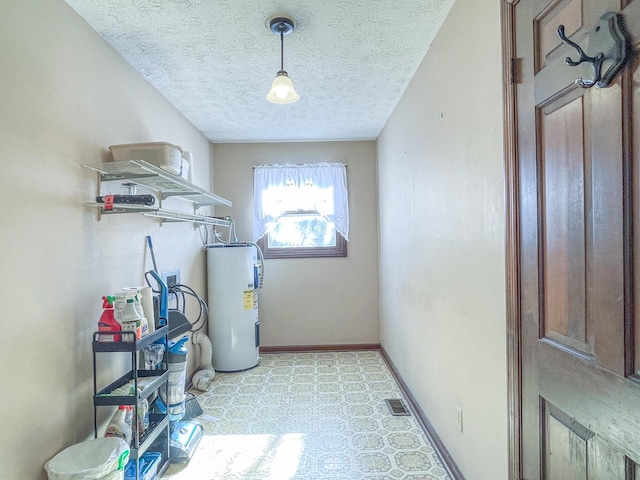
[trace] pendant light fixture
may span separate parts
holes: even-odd
[[[294,29],[294,23],[290,18],[282,17],[278,17],[271,20],[269,26],[272,31],[280,36],[281,46],[281,67],[272,83],[271,89],[266,98],[272,103],[283,104],[293,103],[299,100],[299,96],[295,91],[292,82],[284,68],[283,63],[283,55],[284,35],[290,34]]]

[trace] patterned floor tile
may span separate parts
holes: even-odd
[[[392,417],[384,403],[385,398],[402,398],[402,393],[378,351],[358,351],[354,352],[312,352],[262,355],[260,364],[254,369],[239,373],[217,373],[209,392],[193,392],[205,412],[198,420],[204,425],[204,436],[190,462],[182,465],[172,465],[162,478],[179,480],[451,480],[414,416]]]

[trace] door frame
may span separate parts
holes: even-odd
[[[503,88],[504,144],[505,206],[505,244],[506,294],[508,401],[508,471],[510,480],[518,480],[522,478],[522,382],[520,282],[520,242],[519,203],[519,172],[518,168],[516,90],[519,72],[519,64],[515,54],[515,37],[514,16],[515,6],[520,0],[501,0],[501,11]]]

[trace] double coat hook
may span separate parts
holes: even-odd
[[[569,66],[577,66],[585,62],[591,64],[593,71],[593,80],[576,79],[575,83],[584,88],[590,88],[594,86],[601,88],[608,86],[612,80],[625,64],[628,54],[628,43],[620,25],[618,14],[609,12],[603,15],[598,21],[589,34],[589,42],[587,50],[591,55],[586,52],[576,43],[567,38],[564,31],[564,25],[560,25],[557,30],[558,35],[562,41],[575,49],[579,56],[577,61],[567,57],[565,61]]]

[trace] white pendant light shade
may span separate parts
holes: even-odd
[[[293,103],[299,100],[299,96],[295,91],[293,84],[286,71],[280,70],[272,83],[272,88],[267,96],[267,100],[273,103],[284,104]]]

